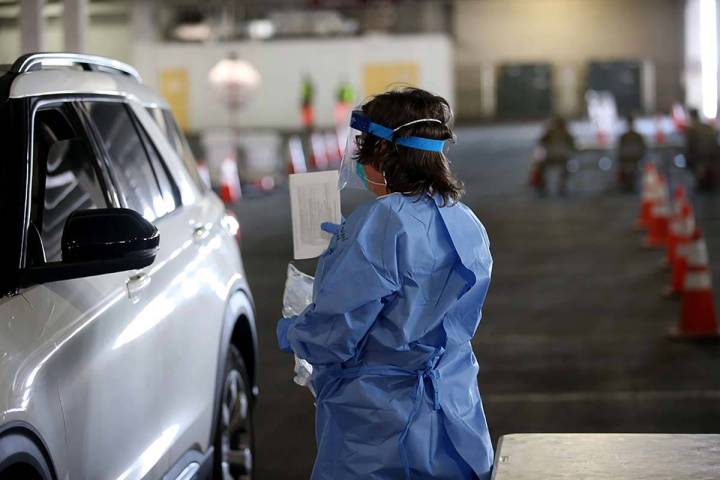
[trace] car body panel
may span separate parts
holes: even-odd
[[[154,222],[160,232],[160,248],[154,263],[144,269],[42,284],[19,290],[15,295],[0,297],[0,385],[7,385],[6,393],[0,396],[0,426],[16,420],[32,425],[46,445],[59,478],[158,478],[190,450],[209,451],[214,430],[218,372],[222,368],[231,324],[241,310],[251,323],[252,345],[256,345],[253,308],[236,238],[223,227],[224,205],[213,193],[199,191],[177,154],[145,107],[168,108],[161,97],[129,77],[105,73],[49,70],[19,74],[9,89],[11,98],[28,98],[69,93],[71,101],[80,100],[77,95],[122,97],[177,181],[182,206]],[[136,275],[144,275],[150,281],[130,293]]]
[[[74,478],[141,478],[157,467],[157,474],[168,468],[163,449],[148,450],[148,445],[157,445],[156,432],[163,431],[162,419],[152,415],[159,396],[159,388],[148,388],[149,384],[163,386],[161,371],[155,362],[139,360],[152,358],[157,351],[156,343],[162,340],[159,329],[149,332],[125,348],[112,348],[127,329],[129,323],[143,317],[143,304],[131,302],[124,287],[130,271],[51,283],[32,287],[22,293],[39,317],[49,318],[49,323],[56,325],[53,341],[55,348],[31,371],[43,371],[57,380],[67,437],[68,467]],[[137,428],[141,421],[144,428]]]
[[[23,420],[37,426],[55,425],[55,431],[40,430],[54,459],[65,457],[64,435],[67,428],[67,463],[57,463],[58,473],[67,469],[76,478],[156,478],[170,466],[169,461],[194,448],[205,451],[210,445],[218,351],[226,299],[245,284],[239,256],[217,253],[232,251],[234,239],[218,225],[223,206],[212,199],[194,206],[196,217],[217,218],[216,225],[202,242],[193,241],[190,226],[178,214],[156,221],[162,238],[187,238],[173,250],[163,239],[156,263],[145,269],[152,280],[135,304],[128,296],[126,282],[134,272],[124,272],[34,286],[0,304],[0,317],[10,319],[0,325],[0,339],[13,339],[12,346],[0,340],[0,349],[4,352],[0,380],[12,378],[14,387],[3,406],[4,421]],[[52,422],[46,419],[54,404],[56,413]],[[184,400],[168,402],[168,392]]]
[[[118,95],[128,98],[133,98],[144,105],[168,108],[165,100],[153,90],[130,77],[102,72],[90,72],[58,69],[36,71],[20,74],[15,78],[10,88],[9,98],[19,98],[36,97],[52,95],[75,95],[79,94],[96,95]]]
[[[66,459],[67,455],[64,421],[59,396],[59,389],[57,379],[38,367],[55,350],[56,344],[54,340],[44,333],[49,322],[47,318],[41,318],[22,294],[17,296],[0,298],[0,384],[5,386],[0,397],[0,424],[4,425],[18,422],[33,425],[45,444],[53,461],[58,478],[65,478],[68,472]]]

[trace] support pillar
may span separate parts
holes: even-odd
[[[133,0],[131,4],[131,29],[134,41],[140,43],[157,41],[156,11],[156,6],[154,0]]]
[[[495,65],[491,63],[482,63],[481,70],[481,104],[482,116],[487,119],[491,119],[495,117],[496,113],[496,78]]]
[[[77,52],[81,53],[86,51],[86,39],[88,27],[88,0],[64,0],[64,5],[63,22],[65,50],[71,52]]]
[[[46,0],[20,0],[20,10],[19,21],[21,41],[20,44],[22,54],[26,53],[42,51],[46,48],[44,35],[45,25],[43,14],[43,8]]]
[[[649,60],[644,60],[642,66],[642,71],[641,75],[642,81],[642,104],[644,113],[648,114],[652,114],[656,112],[657,97],[656,74],[655,64]]]
[[[554,99],[553,111],[558,113],[566,117],[573,117],[583,113],[580,111],[579,98],[580,87],[578,71],[578,66],[575,64],[568,64],[556,67],[557,77],[557,86],[556,95],[554,95]]]

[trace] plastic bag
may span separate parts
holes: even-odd
[[[282,313],[285,318],[301,314],[312,301],[314,278],[301,272],[293,264],[288,264],[287,273],[287,277],[283,299],[283,309]]]
[[[301,314],[312,301],[313,286],[314,278],[301,272],[292,264],[288,264],[287,277],[283,299],[283,309],[282,313],[284,317],[289,317]],[[311,364],[305,360],[295,356],[295,363],[294,370],[295,376],[292,380],[298,385],[309,388],[314,396],[315,393],[311,383],[313,368]]]

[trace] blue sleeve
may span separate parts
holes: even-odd
[[[399,220],[394,212],[380,202],[374,202],[370,208],[358,212],[358,219],[351,216],[336,237],[333,247],[319,261],[313,302],[301,315],[280,320],[277,331],[279,345],[285,350],[292,350],[297,356],[317,365],[340,363],[353,357],[360,342],[367,333],[384,306],[384,299],[399,289],[399,276],[397,270],[397,243],[402,231]]]

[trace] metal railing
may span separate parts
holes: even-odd
[[[11,72],[18,73],[25,73],[45,67],[71,67],[78,66],[87,71],[97,71],[111,73],[122,74],[133,78],[140,83],[142,83],[142,79],[136,69],[129,65],[119,61],[99,56],[74,53],[31,53],[19,57],[11,67]]]

